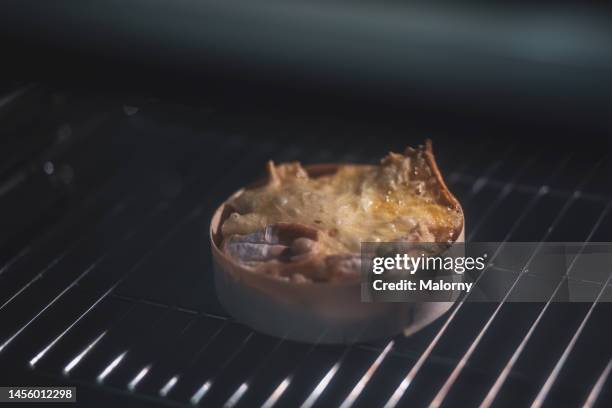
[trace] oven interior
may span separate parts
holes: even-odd
[[[612,164],[604,142],[584,140],[576,133],[567,146],[532,138],[537,129],[513,138],[506,129],[479,130],[413,124],[407,121],[368,120],[367,115],[349,120],[300,112],[291,114],[219,107],[212,104],[33,85],[6,86],[0,109],[0,364],[2,384],[73,384],[78,386],[78,400],[88,406],[185,406],[339,406],[372,407],[392,401],[402,406],[422,406],[443,395],[443,406],[475,406],[483,400],[531,328],[533,332],[501,388],[495,394],[495,406],[526,406],[550,383],[545,402],[547,406],[579,406],[596,390],[597,406],[612,406],[608,375],[612,353],[611,303],[595,302],[596,293],[612,291],[600,283],[583,282],[594,295],[592,302],[576,303],[507,303],[464,303],[414,335],[349,346],[313,345],[277,339],[253,331],[229,317],[216,300],[207,232],[212,211],[232,192],[260,176],[266,160],[306,162],[374,162],[388,152],[432,138],[441,170],[465,211],[468,241],[612,241]],[[449,389],[442,387],[465,362]]]

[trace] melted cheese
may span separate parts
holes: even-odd
[[[443,204],[440,198],[440,189],[429,168],[415,158],[392,154],[378,166],[343,166],[334,174],[313,178],[301,174],[299,164],[281,165],[274,169],[283,170],[283,177],[262,187],[245,191],[230,203],[235,212],[223,223],[222,232],[224,236],[251,234],[271,224],[282,222],[305,224],[319,230],[320,249],[327,254],[359,253],[361,242],[389,242],[396,241],[445,242],[454,239],[462,226],[462,215],[459,210]]]

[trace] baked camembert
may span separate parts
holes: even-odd
[[[463,228],[463,215],[460,205],[446,187],[433,158],[431,143],[428,139],[424,145],[414,148],[408,147],[403,154],[390,153],[377,165],[341,165],[331,174],[312,176],[298,162],[276,165],[272,162],[267,164],[268,180],[264,185],[244,190],[227,202],[229,213],[221,227],[221,250],[229,258],[251,271],[298,283],[352,281],[359,279],[360,242],[455,242]]]

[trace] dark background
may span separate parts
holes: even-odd
[[[0,20],[3,55],[2,69],[13,79],[37,79],[74,87],[137,92],[186,100],[192,99],[247,109],[279,108],[346,116],[350,121],[360,118],[406,122],[424,127],[447,129],[462,136],[476,133],[484,137],[519,137],[530,141],[551,135],[557,145],[565,138],[575,143],[577,135],[607,136],[610,130],[612,47],[611,12],[605,5],[563,2],[557,4],[533,3],[486,4],[475,2],[455,3],[339,1],[173,1],[93,1],[77,4],[65,1],[46,3],[27,1],[5,2]]]

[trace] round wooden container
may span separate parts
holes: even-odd
[[[372,340],[395,335],[403,331],[408,335],[417,331],[437,318],[450,308],[452,302],[389,303],[361,301],[361,282],[339,283],[297,283],[281,280],[267,275],[254,273],[234,261],[220,250],[221,238],[220,227],[230,212],[226,202],[243,193],[242,189],[235,193],[215,211],[210,224],[210,239],[213,258],[216,290],[219,300],[229,314],[237,320],[258,331],[271,335],[306,342],[337,343],[350,343]],[[318,164],[304,167],[312,178],[336,172],[340,164]],[[464,227],[456,241],[464,242]],[[261,185],[260,181],[252,186]]]

